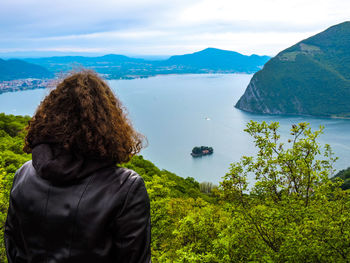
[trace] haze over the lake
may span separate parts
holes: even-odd
[[[98,1],[90,0],[67,0],[55,1],[33,0],[14,0],[10,1],[2,1],[0,5],[0,57],[4,58],[13,57],[25,57],[59,55],[98,55],[112,53],[131,55],[168,55],[190,53],[209,47],[231,50],[246,54],[274,55],[291,45],[332,25],[349,20],[350,2],[345,0],[313,0],[309,1],[295,0],[267,0],[263,1],[257,0],[236,1],[228,0],[180,0],[174,1],[152,0],[102,0]]]

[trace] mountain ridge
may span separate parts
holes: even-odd
[[[350,79],[350,22],[344,22],[340,24],[332,26],[322,32],[303,40],[280,52],[266,63],[262,69],[254,74],[245,92],[236,104],[235,107],[248,112],[268,114],[305,115],[311,115],[333,117],[350,117]]]
[[[159,60],[150,60],[125,56],[116,54],[109,54],[102,56],[95,57],[73,56],[66,56],[39,58],[28,58],[23,60],[43,66],[52,72],[58,72],[67,71],[72,69],[82,67],[91,68],[111,79],[152,76],[162,74],[206,73],[253,73],[260,69],[262,66],[270,57],[266,56],[253,55],[247,56],[234,51],[223,50],[214,48],[209,48],[189,54],[171,56],[167,59]]]

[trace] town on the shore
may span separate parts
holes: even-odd
[[[27,90],[51,87],[54,83],[55,79],[39,79],[29,78],[27,79],[21,79],[6,81],[0,81],[0,93],[20,91]]]

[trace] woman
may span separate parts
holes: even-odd
[[[119,101],[105,82],[90,70],[68,76],[42,101],[27,128],[28,132],[25,141],[24,151],[32,154],[32,160],[24,164],[16,173],[14,178],[5,230],[5,243],[9,263],[16,262],[92,262],[96,263],[111,262],[150,262],[150,205],[143,179],[133,171],[115,165],[127,161],[142,148],[142,136],[133,129],[126,116]]]

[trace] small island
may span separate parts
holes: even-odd
[[[213,148],[211,147],[206,146],[202,146],[198,147],[197,146],[192,149],[192,154],[191,152],[192,157],[200,157],[205,155],[209,155],[213,154]]]

